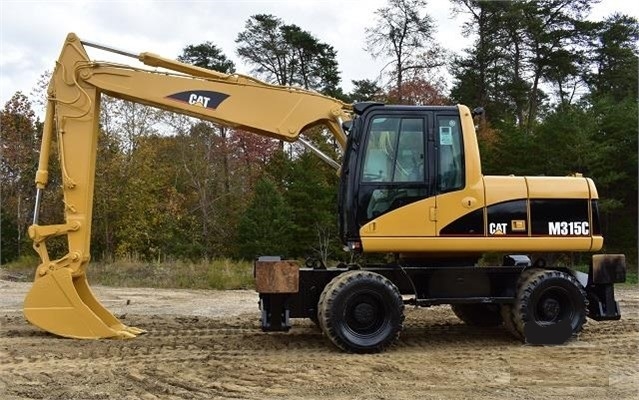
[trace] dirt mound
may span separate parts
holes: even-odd
[[[501,328],[472,328],[460,323],[448,306],[406,310],[406,326],[398,343],[385,353],[372,355],[344,354],[335,349],[310,321],[297,320],[289,333],[262,333],[259,329],[256,294],[251,292],[169,291],[150,289],[118,289],[98,288],[98,297],[126,323],[147,329],[148,333],[132,340],[109,340],[87,341],[58,338],[29,325],[17,311],[16,301],[28,286],[10,282],[0,282],[0,399],[40,398],[79,399],[269,399],[370,399],[457,398],[461,399],[518,398],[636,398],[639,385],[638,327],[639,296],[636,290],[621,290],[619,296],[624,317],[621,321],[605,322],[590,321],[579,338],[563,346],[545,347],[523,346]]]

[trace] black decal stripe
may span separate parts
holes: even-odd
[[[200,97],[209,99],[208,103],[205,107],[211,109],[216,109],[229,95],[223,93],[210,91],[198,90],[192,91],[187,91],[175,93],[165,97],[175,100],[183,102],[188,103],[192,95]]]
[[[497,227],[506,227],[505,235],[526,236],[550,236],[549,224],[558,222],[575,223],[590,222],[588,235],[559,235],[555,234],[552,236],[579,236],[600,235],[601,231],[599,219],[599,214],[596,200],[582,199],[530,199],[530,218],[528,218],[528,199],[517,199],[487,206],[487,219],[486,226],[490,231],[490,226]],[[484,225],[483,208],[466,214],[443,227],[440,231],[440,235],[469,236],[483,235],[492,236],[490,232],[484,233]],[[513,231],[512,221],[525,221],[525,230],[519,231]],[[592,220],[589,216],[589,201],[592,212]]]
[[[592,224],[591,228],[592,232],[591,231],[592,235],[601,235],[601,229],[599,215],[598,205],[598,201],[594,199],[592,201],[591,199],[592,219]]]
[[[444,227],[440,231],[440,235],[470,235],[474,236],[477,235],[484,236],[484,223],[483,208],[482,208],[466,214]]]
[[[502,234],[509,235],[528,235],[529,228],[528,225],[528,220],[527,199],[518,199],[495,204],[492,205],[487,208],[487,218],[488,236],[492,235],[491,230],[491,226],[506,226],[506,231]],[[512,221],[524,221],[524,226],[523,230],[513,230]]]
[[[487,209],[488,220],[486,225],[489,229],[492,224],[499,224],[499,226],[506,226],[506,231],[502,234],[507,235],[528,235],[529,231],[527,213],[527,199],[517,199],[491,205]],[[482,236],[486,234],[490,236],[490,232],[484,232],[484,208],[468,213],[447,225],[440,230],[440,235],[461,235],[465,236],[470,235],[478,235]],[[513,231],[512,224],[513,220],[524,221],[524,230],[518,231]]]
[[[588,222],[590,219],[588,213],[589,199],[534,199],[530,201],[531,219],[531,231],[532,235],[539,235],[543,236],[550,235],[549,228],[549,223],[564,222]],[[560,235],[564,237],[570,235]]]

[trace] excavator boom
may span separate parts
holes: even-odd
[[[340,101],[308,90],[268,84],[247,76],[224,74],[146,53],[134,56],[145,64],[163,70],[148,70],[125,65],[90,60],[83,45],[96,47],[125,55],[131,54],[80,40],[74,33],[67,36],[50,82],[39,164],[36,179],[37,196],[34,220],[29,232],[41,261],[36,271],[34,283],[25,300],[24,311],[26,318],[35,325],[57,335],[76,338],[134,337],[143,331],[123,324],[104,307],[92,293],[86,278],[86,270],[90,257],[90,239],[93,195],[101,94],[151,106],[286,141],[295,141],[304,130],[316,126],[325,126],[343,148],[346,143],[346,136],[341,127],[343,121],[351,119],[351,106]],[[38,225],[38,217],[41,194],[48,182],[48,164],[50,148],[55,135],[58,144],[64,194],[65,224]],[[68,253],[56,260],[50,260],[46,245],[47,238],[67,236]]]

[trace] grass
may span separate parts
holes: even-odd
[[[630,272],[630,270],[627,274],[626,278],[626,282],[620,285],[627,286],[637,286],[639,282],[637,271],[634,271]]]
[[[197,262],[178,261],[144,262],[131,258],[124,258],[108,262],[91,262],[87,269],[87,276],[91,284],[119,287],[185,288],[196,289],[250,289],[254,288],[252,263],[244,261],[236,261],[229,259],[202,260]],[[31,281],[38,261],[35,257],[23,257],[18,260],[4,265],[0,271],[2,275],[18,281]]]

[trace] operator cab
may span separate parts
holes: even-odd
[[[359,242],[360,228],[368,222],[382,215],[420,200],[442,193],[463,189],[465,185],[463,139],[458,106],[388,106],[378,103],[359,103],[354,106],[356,117],[352,122],[345,151],[343,168],[340,180],[339,204],[340,232],[344,243]]]

